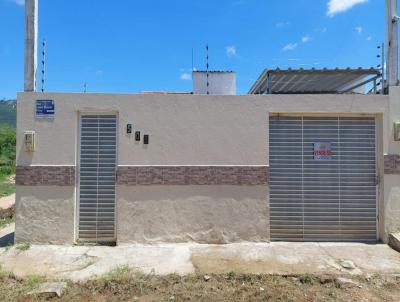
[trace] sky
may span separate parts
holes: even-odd
[[[377,46],[385,41],[384,0],[168,0],[95,0],[39,0],[39,41],[46,40],[46,77],[45,90],[49,92],[82,92],[86,82],[87,92],[126,93],[137,93],[143,91],[192,91],[191,73],[192,69],[192,48],[195,69],[205,69],[205,46],[209,44],[210,70],[234,70],[237,74],[238,94],[246,94],[265,68],[293,68],[376,67],[379,63]],[[16,93],[23,90],[24,0],[0,0],[0,98],[16,99]],[[38,65],[38,83],[41,88],[41,64]],[[41,61],[41,51],[39,51],[39,64]]]

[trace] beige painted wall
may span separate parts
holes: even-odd
[[[387,238],[387,235],[393,232],[400,232],[400,175],[385,175],[384,180],[384,199],[383,208],[384,214],[383,223],[385,232],[382,237],[386,242]],[[400,87],[391,87],[390,89],[389,114],[386,120],[386,127],[383,128],[387,131],[385,136],[387,139],[384,143],[384,154],[400,154],[400,142],[394,141],[394,122],[400,122]]]
[[[17,186],[16,197],[16,219],[15,242],[27,242],[45,244],[72,244],[74,241],[74,217],[75,191],[75,187],[49,187],[43,186],[39,187],[23,186]]]
[[[146,186],[129,187],[119,186],[118,190],[117,213],[117,238],[119,243],[147,243],[170,242],[182,242],[193,241],[203,243],[212,243],[219,244],[244,241],[264,242],[269,240],[269,223],[268,192],[267,186]]]
[[[332,95],[242,96],[206,96],[172,95],[58,94],[44,94],[22,93],[18,95],[17,165],[72,165],[76,164],[78,111],[119,111],[119,148],[118,161],[119,165],[263,165],[268,164],[268,112],[291,113],[364,113],[369,114],[386,113],[388,109],[388,98],[384,96]],[[56,115],[55,120],[35,119],[35,99],[55,99]],[[31,155],[22,151],[23,132],[33,130],[37,132],[36,141],[37,151]],[[140,130],[142,134],[150,134],[150,143],[147,147],[140,143],[136,143],[133,136],[126,135],[126,123],[133,123],[134,130]]]
[[[223,96],[161,95],[74,94],[51,93],[47,94],[23,93],[18,95],[17,165],[76,165],[78,118],[79,112],[118,112],[119,118],[118,165],[268,165],[268,117],[269,113],[312,114],[377,115],[381,121],[383,135],[380,139],[381,153],[400,154],[400,145],[393,141],[393,121],[400,118],[399,100],[400,88],[392,89],[392,96],[334,95]],[[266,238],[265,228],[266,223],[258,213],[267,207],[267,189],[258,187],[245,188],[233,187],[222,189],[218,187],[201,188],[193,187],[121,187],[118,202],[118,230],[121,241],[150,242],[159,240],[178,241],[191,237],[199,241],[209,238],[228,241],[233,239],[262,240]],[[73,189],[54,187],[17,187],[17,240],[30,239],[41,241],[58,241],[71,242],[73,234],[73,220],[74,204]],[[383,177],[381,195],[381,230],[389,231],[400,229],[400,217],[396,214],[400,204],[399,190],[400,176],[387,176]],[[35,119],[35,99],[54,99],[56,106],[55,120]],[[36,152],[27,155],[22,149],[23,131],[36,130]],[[150,146],[135,142],[134,137],[125,134],[126,123],[133,123],[134,131],[140,130],[142,134],[150,134]],[[245,214],[241,223],[235,224],[240,215],[236,208],[243,210]],[[247,224],[251,215],[256,222],[255,226]],[[154,218],[168,226],[164,230],[160,224],[154,223]],[[210,217],[208,208],[215,209]],[[227,231],[230,222],[234,223],[231,229]],[[167,218],[163,212],[170,213]],[[190,224],[195,219],[196,225]]]

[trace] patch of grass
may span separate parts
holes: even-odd
[[[0,179],[0,198],[3,197],[8,196],[14,193],[15,193],[15,184],[11,184],[3,182]]]
[[[1,218],[0,221],[0,229],[12,223],[13,221],[13,219],[9,217],[5,217],[7,218]]]
[[[14,174],[16,169],[15,163],[16,161],[16,129],[8,126],[0,126],[0,178]]]
[[[27,242],[24,242],[20,243],[16,245],[16,249],[20,251],[26,251],[30,249],[31,248],[31,244]]]
[[[5,248],[6,251],[8,251],[13,247],[13,243],[8,243]]]
[[[15,193],[15,184],[10,183],[7,181],[9,176],[15,174],[16,168],[16,132],[15,128],[5,125],[0,125],[0,198]]]
[[[147,275],[131,271],[128,267],[124,266],[116,269],[100,278],[83,283],[68,283],[68,287],[65,293],[61,298],[51,298],[46,300],[57,301],[297,301],[301,302],[316,301],[344,301],[348,302],[357,301],[400,301],[400,279],[390,286],[390,290],[384,285],[377,285],[382,278],[378,276],[370,282],[363,282],[363,289],[357,288],[339,289],[335,288],[335,277],[329,278],[321,278],[310,274],[294,277],[241,274],[237,273],[210,275],[210,279],[206,282],[203,274],[183,276],[174,275],[162,276],[157,276],[153,274]],[[11,274],[4,274],[0,281],[0,301],[45,301],[47,298],[35,297],[26,298],[25,294],[46,280],[42,277],[34,276],[20,280]],[[306,280],[303,284],[301,280]]]
[[[108,273],[99,278],[99,280],[105,281],[114,280],[121,280],[132,277],[132,271],[129,267],[129,266],[124,265],[126,266],[120,266]]]
[[[4,209],[0,209],[0,229],[6,226],[14,221],[14,207],[11,207],[11,208],[3,210]]]
[[[44,301],[48,299],[41,299],[38,297],[32,297],[28,298],[27,295],[29,292],[38,287],[38,285],[46,281],[43,277],[37,276],[31,276],[24,279],[20,278],[17,278],[14,274],[10,273],[2,272],[0,275],[0,301]]]
[[[0,265],[0,281],[6,277],[6,273],[5,273],[1,264]]]
[[[46,281],[44,277],[36,275],[32,275],[27,278],[26,281],[27,286],[28,286],[33,289],[34,288],[35,288],[39,285],[45,282]]]
[[[314,284],[314,280],[313,276],[309,274],[306,274],[302,276],[299,279],[299,281],[303,284],[307,284],[311,285]]]

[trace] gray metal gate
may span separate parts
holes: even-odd
[[[115,242],[116,238],[115,223],[115,199],[116,167],[116,126],[117,120],[115,115],[83,115],[80,119],[80,152],[79,175],[79,208],[78,231],[78,238],[81,241],[94,242]]]
[[[270,206],[271,240],[281,241],[377,241],[377,205],[376,150],[376,130],[375,119],[371,117],[331,117],[271,116],[269,133],[270,155]],[[315,147],[321,144],[327,145],[329,150],[322,154],[327,156],[320,158],[316,157]]]

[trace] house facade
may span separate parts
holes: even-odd
[[[78,242],[148,243],[173,242],[225,243],[243,241],[293,240],[298,241],[385,241],[390,232],[399,231],[400,224],[400,143],[395,140],[395,122],[400,120],[400,88],[394,87],[389,95],[249,95],[245,96],[155,95],[24,93],[18,94],[16,242],[28,241],[38,243],[72,244]],[[43,111],[43,100],[54,107]]]

